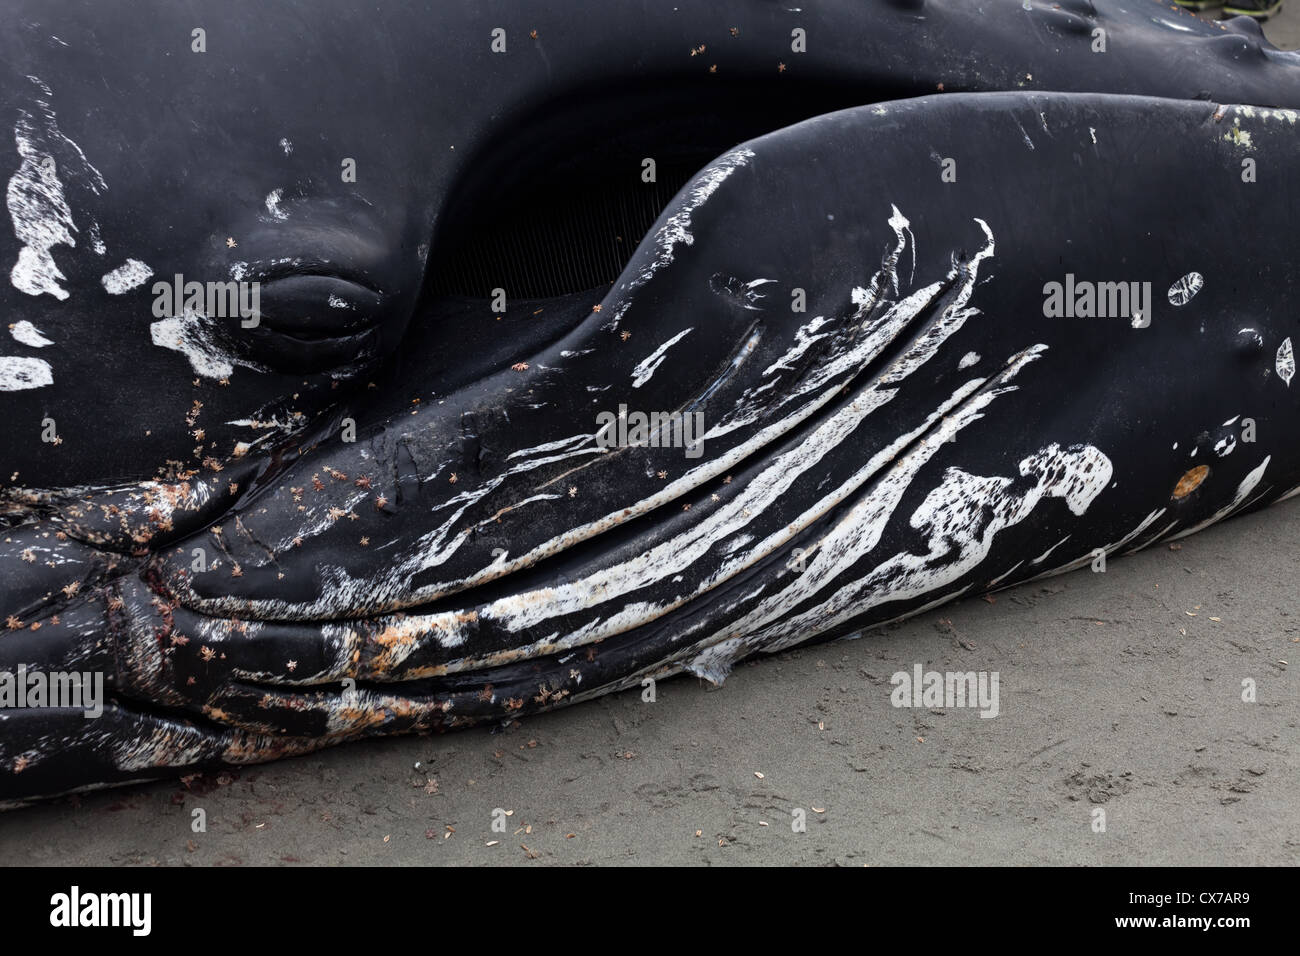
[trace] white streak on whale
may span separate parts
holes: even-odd
[[[1043,563],[1051,554],[1054,551],[1067,541],[1073,535],[1066,535],[1066,536],[1046,550],[1043,554],[1033,560],[1031,564],[1037,565]]]
[[[634,388],[638,388],[648,382],[664,360],[667,350],[680,341],[694,329],[690,327],[682,331],[664,343],[634,367],[632,375]]]
[[[14,136],[21,163],[7,184],[6,201],[16,237],[23,245],[10,274],[12,284],[22,292],[35,296],[47,293],[62,301],[70,295],[59,283],[65,278],[50,252],[57,245],[77,246],[74,234],[78,231],[66,198],[55,153],[71,163],[69,171],[79,175],[95,194],[106,188],[101,175],[85,158],[79,147],[59,131],[53,112],[45,100],[38,100],[39,116],[25,109],[19,110]],[[31,76],[45,95],[51,94],[48,88]],[[98,229],[92,221],[92,236]]]
[[[1271,460],[1271,455],[1265,457],[1259,466],[1246,475],[1239,485],[1232,502],[1204,521],[1173,536],[1170,540],[1178,540],[1197,532],[1227,517],[1245,502],[1246,498],[1250,495],[1262,479],[1264,472]]]
[[[128,258],[124,264],[104,275],[101,279],[101,283],[108,294],[113,295],[120,295],[138,287],[154,275],[152,268],[140,260]]]
[[[560,586],[499,599],[475,612],[478,621],[496,621],[507,632],[517,632],[667,580],[681,581],[712,548],[766,514],[805,473],[811,481],[816,464],[841,445],[873,411],[890,401],[898,391],[881,385],[900,382],[928,361],[974,310],[964,309],[966,298],[960,293],[927,335],[923,336],[882,376],[820,424],[800,445],[776,457],[735,499],[687,531],[623,563]],[[937,434],[926,441],[927,459],[964,426],[980,418],[982,409],[1014,386],[1004,384],[1046,348],[1037,345],[1011,358],[996,387],[975,395],[987,380],[975,378],[958,389],[918,427],[894,439],[841,486],[817,499],[809,509],[752,547],[728,549],[728,560],[715,567],[705,562],[697,582],[666,602],[633,602],[560,638],[558,631],[526,646],[448,663],[447,672],[578,646],[642,625],[687,603],[779,548],[869,480],[908,445],[939,423]],[[465,613],[449,612],[426,617],[429,638],[445,645],[448,637],[464,641],[468,627]],[[787,420],[767,427],[741,448],[767,445],[789,425]],[[517,562],[528,565],[581,528],[536,548]],[[964,288],[973,288],[978,273],[974,268],[965,276]],[[799,577],[807,584],[823,576],[809,573]],[[802,410],[789,417],[803,419]],[[836,386],[827,395],[839,394]]]
[[[43,387],[53,383],[52,369],[49,363],[42,359],[10,356],[0,356],[0,391],[19,391]]]
[[[1013,573],[1024,563],[1023,559],[1019,560],[1012,567],[1002,574],[996,577],[989,582],[990,589],[1008,577]]]
[[[1199,273],[1193,271],[1176,281],[1169,289],[1167,295],[1168,301],[1176,307],[1184,306],[1194,298],[1203,286],[1203,276]]]
[[[676,211],[656,232],[652,241],[656,249],[650,261],[622,290],[625,294],[614,311],[610,327],[615,327],[631,303],[630,294],[650,280],[656,273],[673,262],[676,248],[680,243],[689,246],[695,242],[691,231],[693,215],[736,170],[746,165],[756,154],[750,149],[740,148],[727,153],[699,174],[690,188],[685,199],[677,206]]]
[[[1292,342],[1289,336],[1281,344],[1276,352],[1275,366],[1276,372],[1288,387],[1295,374],[1296,366]]]
[[[791,346],[783,356],[763,371],[763,376],[767,377],[778,371],[785,370],[792,371],[794,367],[794,362],[801,358],[814,343],[829,336],[829,332],[818,334],[813,334],[829,322],[823,316],[819,316],[797,329],[795,344]]]
[[[220,379],[230,377],[236,364],[260,371],[262,367],[252,362],[235,357],[222,347],[206,316],[187,309],[183,316],[163,318],[150,324],[151,339],[154,345],[179,352],[187,358],[194,372],[203,377]]]
[[[819,393],[791,409],[771,410],[772,420],[735,446],[673,480],[646,498],[569,529],[503,563],[494,562],[473,573],[412,588],[411,576],[446,562],[477,529],[455,527],[467,508],[491,493],[512,475],[555,460],[593,453],[599,449],[572,450],[558,456],[518,464],[480,486],[439,504],[434,510],[455,509],[440,527],[421,537],[407,557],[378,577],[355,578],[342,566],[321,567],[322,590],[309,604],[262,600],[228,605],[245,613],[255,606],[263,616],[295,616],[324,613],[362,598],[371,606],[398,597],[408,606],[474,587],[532,564],[697,489],[703,483],[723,475],[757,451],[769,446],[842,396],[842,382],[832,381],[835,376],[814,373],[795,397],[817,386]],[[933,305],[941,291],[946,291],[947,304],[925,333],[854,401],[855,413],[861,417],[894,398],[896,385],[935,355],[944,342],[979,310],[966,307],[978,278],[979,264],[994,252],[992,232],[983,220],[975,220],[987,237],[986,246],[967,262],[954,262],[946,281],[932,284],[891,307],[880,316],[870,316],[852,346],[823,360],[839,373],[852,374],[875,359],[922,312]],[[191,597],[190,606],[218,612],[229,609],[223,600]],[[871,287],[882,294],[891,284],[879,272]],[[1034,348],[1016,358],[1017,366],[1033,359],[1040,349]],[[453,613],[446,624],[457,631],[466,625]],[[665,565],[665,578],[679,570],[671,559]],[[896,249],[885,264],[896,264],[901,249]],[[829,450],[824,447],[808,464]]]
[[[283,196],[283,189],[276,189],[267,195],[265,202],[265,206],[269,214],[277,221],[283,221],[288,219],[288,214],[279,207]]]
[[[811,563],[785,591],[769,598],[749,616],[720,634],[726,649],[700,654],[686,669],[725,673],[726,664],[756,649],[772,652],[803,640],[814,622],[820,630],[833,628],[879,604],[921,597],[953,583],[985,561],[997,533],[1026,519],[1045,497],[1063,498],[1073,514],[1082,515],[1110,481],[1111,461],[1094,446],[1048,446],[1018,463],[1021,477],[1038,479],[1024,494],[1015,494],[1013,478],[976,476],[952,466],[912,515],[909,524],[926,535],[929,550],[921,555],[906,549],[881,562],[860,579],[843,586],[812,609],[790,616],[794,602],[823,587],[838,570],[848,568],[874,548],[902,493],[887,482],[910,482],[919,469],[950,436],[943,428],[894,468],[889,478],[835,527],[822,544],[838,557],[830,574],[816,571]],[[738,631],[744,638],[726,638]]]
[[[45,337],[30,321],[21,320],[12,326],[10,331],[13,338],[23,344],[36,348],[41,348],[53,344],[51,340]]]
[[[912,267],[909,279],[909,284],[914,283],[917,254],[915,238],[910,229],[910,222],[898,209],[896,205],[891,204],[892,213],[888,223],[894,231],[900,246],[905,245],[905,235],[911,240],[910,247],[912,259]],[[895,295],[898,291],[896,273],[893,277]]]

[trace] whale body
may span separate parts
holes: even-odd
[[[16,29],[1,40],[10,226],[1,232],[0,428],[0,799],[18,801],[82,788],[277,758],[364,736],[442,730],[530,714],[686,671],[720,683],[739,659],[877,626],[953,599],[1103,562],[1288,497],[1300,487],[1295,368],[1300,59],[1272,48],[1252,25],[1210,24],[1156,2],[856,0],[805,11],[756,0],[723,13],[616,2],[383,10],[351,2],[99,5],[19,1]]]

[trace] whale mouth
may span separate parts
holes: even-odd
[[[557,298],[609,286],[619,277],[647,232],[676,195],[709,162],[738,144],[813,117],[916,92],[879,86],[868,89],[841,82],[783,75],[774,71],[770,77],[741,81],[719,76],[707,91],[687,79],[613,83],[568,92],[520,115],[506,134],[485,144],[470,160],[450,193],[430,255],[431,266],[426,293],[434,299],[449,297],[487,298],[495,288],[524,300]]]
[[[228,568],[247,568],[248,575],[290,565],[245,507],[220,520],[228,531],[182,542],[176,551],[187,558],[198,540],[219,553],[216,578],[195,574],[162,553],[108,585],[113,633],[137,650],[118,661],[118,677],[124,701],[152,700],[250,732],[278,734],[288,725],[322,743],[376,730],[430,729],[474,722],[526,702],[561,703],[607,688],[626,660],[671,660],[708,633],[693,604],[710,592],[742,593],[762,577],[795,578],[787,563],[795,545],[814,551],[829,522],[864,498],[888,493],[890,476],[924,462],[1003,393],[1036,351],[1007,356],[1001,367],[932,390],[936,403],[854,446],[842,442],[858,423],[886,406],[973,313],[968,307],[981,261],[993,252],[991,236],[976,254],[956,257],[947,274],[905,296],[906,221],[898,218],[898,242],[887,251],[837,333],[788,371],[792,402],[751,405],[733,422],[739,438],[658,501],[625,494],[620,516],[516,560],[493,561],[432,600],[417,587],[396,614],[355,602],[294,609],[281,599],[233,598]],[[659,581],[681,581],[676,597],[642,605],[634,603],[599,629],[566,627],[562,621],[605,604],[600,578],[633,594],[652,581],[619,583],[636,565]],[[781,514],[773,481],[812,480],[808,463],[832,458],[845,468],[846,482],[801,516]],[[744,397],[733,380],[754,370],[735,355],[720,375],[703,377],[695,402],[717,395]],[[338,491],[355,498],[356,484],[321,460],[312,465]],[[702,534],[680,501],[705,509],[719,501]],[[612,469],[643,451],[627,447],[595,460]],[[675,548],[704,550],[675,570],[670,555]],[[200,640],[201,655],[166,652]],[[413,586],[425,577],[409,563],[402,571]],[[727,570],[704,573],[703,555]]]
[[[888,492],[889,476],[933,455],[960,424],[974,421],[1036,354],[1015,354],[985,371],[924,377],[920,372],[974,313],[969,302],[994,241],[986,226],[970,222],[960,245],[921,265],[907,219],[897,209],[876,227],[889,241],[865,243],[877,260],[806,316],[777,306],[788,290],[737,276],[726,242],[762,187],[748,180],[782,135],[726,152],[700,171],[659,216],[616,282],[556,340],[539,343],[519,362],[447,395],[437,374],[386,386],[395,397],[358,416],[358,451],[322,433],[280,462],[245,461],[233,482],[256,490],[224,498],[224,476],[197,487],[137,489],[85,510],[149,515],[125,530],[158,533],[145,555],[86,559],[104,576],[95,594],[65,610],[43,640],[67,639],[86,660],[103,657],[103,645],[86,646],[83,620],[101,601],[108,609],[114,696],[121,713],[195,722],[221,759],[240,760],[238,734],[292,735],[306,747],[369,732],[457,726],[532,702],[542,706],[582,698],[655,661],[677,660],[718,625],[706,607],[729,607],[764,579],[791,580],[790,551],[815,551],[828,526],[865,497]],[[599,448],[589,414],[605,393],[572,389],[572,380],[595,383],[646,407],[702,415],[708,424],[701,456],[635,443]],[[691,341],[690,362],[664,367],[671,348],[656,339],[621,349],[663,311],[665,301],[690,306],[674,339]],[[524,445],[496,446],[492,430],[507,418],[532,439]],[[782,507],[794,487],[814,503],[800,514]],[[904,387],[920,392],[916,402],[893,401]],[[172,732],[145,750],[176,746]],[[885,416],[879,426],[858,431],[870,416]]]

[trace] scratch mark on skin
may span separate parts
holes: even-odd
[[[1022,125],[1017,118],[1015,121],[1022,134],[1024,144],[1032,151],[1035,150],[1035,146]]]
[[[1053,552],[1067,541],[1073,535],[1067,535],[1038,557],[1030,563],[1035,565],[1042,564]]]
[[[763,375],[766,378],[778,371],[793,371],[797,360],[801,358],[814,343],[830,336],[830,332],[815,334],[820,329],[830,323],[824,316],[819,316],[797,329],[795,344],[778,360],[764,370]]]
[[[894,231],[898,242],[900,246],[905,245],[905,235],[910,240],[910,244],[906,244],[911,251],[912,267],[909,279],[909,285],[914,283],[917,255],[915,238],[911,230],[909,220],[898,210],[897,206],[891,204],[892,213],[888,223]],[[898,291],[897,277],[896,271],[893,277],[895,295]]]
[[[1002,574],[996,577],[989,582],[989,587],[991,588],[1004,580],[1016,571],[1024,563],[1023,559],[1017,562],[1012,567]]]
[[[756,304],[767,297],[757,289],[763,285],[776,283],[775,279],[760,278],[745,282],[736,277],[716,272],[710,279],[710,287],[717,294],[731,299],[750,311],[761,311],[763,307]]]
[[[634,367],[632,374],[634,388],[639,388],[651,379],[653,375],[665,359],[667,350],[680,341],[693,330],[693,326],[682,331],[664,343],[652,353]]]
[[[733,661],[757,649],[772,653],[801,641],[810,627],[833,628],[856,616],[862,608],[929,595],[954,583],[987,558],[997,533],[1026,519],[1044,497],[1064,498],[1072,514],[1082,515],[1110,481],[1113,466],[1096,447],[1082,445],[1064,449],[1054,444],[1019,462],[1020,477],[1036,479],[1036,484],[1023,493],[1013,492],[1014,479],[979,477],[952,466],[908,520],[911,527],[926,534],[929,552],[921,555],[905,549],[875,565],[867,574],[835,591],[813,610],[793,615],[788,611],[873,550],[904,492],[922,465],[951,437],[946,428],[927,438],[915,452],[897,464],[885,482],[847,515],[818,546],[818,554],[786,589],[768,598],[747,617],[702,643],[709,648],[686,665],[693,673],[725,674]],[[963,410],[963,417],[972,420],[981,416]]]
[[[1110,481],[1112,466],[1103,453],[1091,446],[1049,446],[1021,462],[1021,477],[1037,477],[1037,485],[1022,494],[1011,493],[1012,479],[985,479],[951,467],[910,519],[911,527],[928,532],[931,553],[920,555],[903,550],[822,601],[813,610],[791,616],[788,610],[808,600],[873,550],[904,493],[924,464],[964,426],[981,417],[983,408],[1014,385],[985,391],[925,439],[887,474],[814,548],[814,556],[786,587],[768,597],[750,613],[697,647],[721,641],[725,649],[707,654],[701,665],[716,674],[724,659],[735,659],[756,649],[773,651],[798,642],[811,626],[834,627],[868,607],[923,596],[955,582],[987,557],[996,533],[1024,520],[1043,497],[1064,497],[1074,515],[1082,515]],[[1012,359],[1002,383],[1038,356],[1044,347],[1038,346]]]

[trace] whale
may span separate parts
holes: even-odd
[[[1252,23],[1211,24],[1156,2],[844,2],[807,11],[765,1],[669,12],[621,2],[417,10],[287,1],[214,5],[18,3],[0,94],[13,135],[0,254],[2,448],[0,519],[0,800],[10,802],[299,754],[344,741],[505,721],[687,672],[720,684],[738,660],[868,629],[965,596],[1088,567],[1294,495],[1300,483],[1294,360],[1300,59],[1270,47]]]

